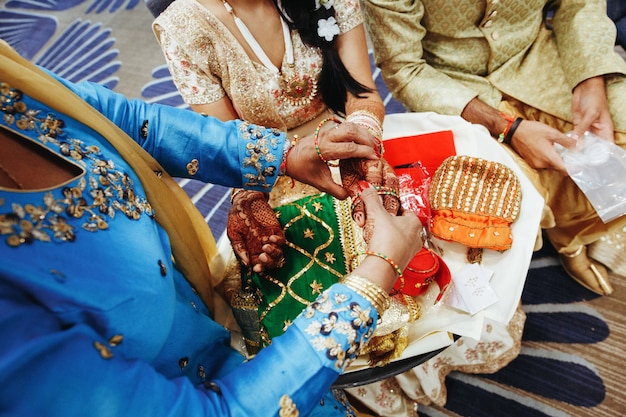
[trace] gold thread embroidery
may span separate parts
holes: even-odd
[[[323,289],[323,285],[317,282],[317,280],[314,280],[310,285],[310,286],[312,290],[312,294],[321,294],[321,290]]]
[[[102,343],[98,341],[94,341],[93,345],[103,359],[110,359],[114,356],[111,350],[107,346]]]
[[[112,336],[108,341],[109,345],[115,347],[121,344],[123,340],[123,335],[119,334]]]
[[[196,174],[199,168],[199,161],[196,159],[192,159],[186,166],[188,174],[192,176]]]
[[[276,129],[267,129],[244,122],[239,124],[239,129],[243,139],[249,141],[245,146],[248,156],[244,158],[243,163],[244,170],[247,168],[249,172],[244,172],[244,177],[247,181],[244,185],[248,187],[261,187],[265,189],[272,188],[268,181],[268,177],[272,177],[276,175],[277,171],[277,166],[263,166],[262,162],[271,163],[278,161],[276,157],[270,149],[277,149],[281,132]]]
[[[297,409],[295,404],[291,398],[287,395],[283,395],[280,399],[279,403],[280,407],[279,416],[282,417],[299,417],[299,412]]]
[[[128,174],[117,169],[113,161],[104,158],[99,147],[95,145],[87,145],[79,139],[66,137],[63,129],[65,122],[53,114],[41,115],[42,110],[31,109],[22,101],[22,93],[5,83],[0,83],[0,109],[4,114],[4,120],[8,128],[11,124],[24,131],[35,131],[37,140],[48,147],[55,146],[60,154],[75,161],[86,170],[87,174],[76,181],[73,186],[67,186],[61,189],[62,197],[55,197],[52,191],[43,195],[43,205],[25,204],[12,204],[10,212],[0,214],[0,235],[7,235],[6,241],[10,246],[15,247],[35,241],[49,242],[54,239],[60,242],[73,242],[75,238],[75,227],[68,222],[72,219],[83,219],[82,228],[91,232],[108,229],[106,217],[113,219],[117,210],[133,220],[138,220],[143,212],[153,217],[152,209],[146,198],[136,195],[133,181]]]

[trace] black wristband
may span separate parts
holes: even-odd
[[[512,124],[502,142],[508,145],[511,145],[511,141],[514,134],[516,130],[520,124],[524,119],[521,117],[519,117],[515,119],[515,120]]]

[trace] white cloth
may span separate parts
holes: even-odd
[[[432,305],[438,291],[436,286],[420,297],[423,313],[422,317],[409,325],[409,346],[397,360],[428,352],[443,346],[450,346],[430,361],[392,379],[347,390],[374,411],[385,416],[407,416],[413,409],[411,402],[444,404],[446,395],[444,381],[446,374],[456,369],[466,372],[495,372],[515,357],[519,351],[524,315],[519,307],[522,292],[534,248],[544,203],[543,199],[503,147],[489,133],[483,126],[470,124],[459,116],[448,116],[427,112],[393,114],[387,115],[384,124],[384,139],[448,130],[452,130],[457,155],[468,155],[502,163],[512,169],[519,178],[522,190],[522,203],[519,217],[512,225],[513,244],[510,249],[502,253],[484,249],[481,265],[493,273],[490,283],[498,298],[496,303],[472,316],[441,303]],[[443,249],[443,258],[452,274],[467,265],[467,248],[459,243],[436,240],[436,244]],[[367,367],[367,360],[359,360],[350,368],[350,372]],[[464,337],[455,343],[450,337],[451,333]]]

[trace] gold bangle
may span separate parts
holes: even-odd
[[[352,289],[368,300],[377,311],[380,317],[388,309],[391,303],[391,299],[388,293],[379,286],[373,283],[369,280],[356,274],[351,274],[344,277],[341,283]]]
[[[231,195],[230,199],[231,205],[233,201],[235,196],[239,193],[245,190],[241,188],[236,189],[232,188],[234,189],[231,189]]]

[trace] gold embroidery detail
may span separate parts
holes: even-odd
[[[285,331],[291,326],[292,322],[291,320],[285,320],[284,322],[283,331]]]
[[[315,232],[308,228],[306,229],[305,230],[303,236],[306,239],[314,239]]]
[[[41,110],[29,109],[22,99],[21,91],[11,88],[7,83],[0,83],[0,109],[4,114],[4,121],[8,126],[15,125],[19,130],[34,131],[37,140],[48,147],[56,146],[60,154],[75,161],[87,171],[87,176],[77,180],[73,186],[66,186],[61,191],[62,195],[60,199],[51,192],[44,193],[42,206],[13,204],[9,212],[0,214],[0,235],[8,235],[6,240],[9,245],[15,247],[35,241],[49,242],[53,239],[62,242],[71,242],[75,240],[75,227],[67,221],[71,219],[83,219],[82,228],[92,232],[109,228],[106,218],[114,218],[116,211],[121,212],[130,219],[138,220],[143,212],[152,217],[152,208],[146,199],[135,194],[134,183],[126,173],[116,169],[114,162],[104,158],[99,147],[94,145],[87,145],[79,139],[64,137],[64,120],[56,118],[53,114],[41,115]]]
[[[96,341],[94,341],[94,346],[99,353],[102,358],[106,359],[110,359],[114,356],[110,349],[105,345],[100,342]]]
[[[327,263],[334,264],[334,263],[336,260],[336,259],[335,255],[331,252],[327,252],[323,255],[325,255],[325,259]]]
[[[312,290],[312,294],[321,294],[321,290],[323,289],[323,285],[317,282],[317,280],[314,280],[310,285],[310,286]]]
[[[203,381],[206,379],[206,375],[204,367],[201,365],[198,366],[197,376]]]
[[[303,256],[308,258],[308,262],[302,266],[299,270],[294,272],[290,279],[285,283],[264,272],[259,273],[260,277],[276,286],[280,289],[280,293],[276,296],[267,305],[259,314],[259,318],[262,322],[273,308],[284,300],[287,295],[291,296],[295,300],[302,304],[304,307],[310,304],[310,300],[305,299],[294,291],[292,287],[298,279],[303,278],[310,269],[316,264],[339,279],[345,275],[324,262],[320,255],[329,247],[336,238],[336,233],[334,229],[320,218],[310,212],[305,206],[309,205],[308,201],[300,204],[294,202],[289,204],[298,208],[300,214],[295,216],[282,227],[286,233],[294,224],[307,217],[318,223],[328,234],[328,240],[318,245],[314,251],[310,252],[290,241],[286,241],[286,245],[297,251]],[[341,204],[334,207],[348,207],[348,212],[341,210],[342,215],[349,212],[349,202],[336,200]],[[267,345],[271,343],[266,333],[262,333],[262,338]],[[318,194],[310,198],[319,198]]]
[[[312,205],[314,208],[316,212],[318,212],[323,209],[323,204],[322,206],[321,202],[317,201],[318,202],[314,202]]]
[[[115,347],[122,343],[123,339],[123,335],[119,334],[112,336],[108,341],[109,345],[113,347]]]
[[[270,189],[271,185],[268,181],[268,177],[274,177],[277,173],[277,167],[269,165],[264,167],[263,162],[270,164],[277,161],[276,157],[271,151],[271,149],[277,149],[279,144],[279,138],[281,138],[281,132],[276,129],[269,129],[243,122],[239,126],[240,132],[244,140],[248,141],[245,146],[248,156],[243,159],[243,167],[249,169],[244,173],[244,177],[247,181],[244,185],[248,187],[261,187],[265,189]]]
[[[282,417],[299,417],[299,412],[297,409],[295,404],[291,398],[287,395],[283,395],[281,398],[279,403],[280,407],[279,416]]]
[[[199,162],[197,159],[193,159],[186,165],[187,171],[191,176],[195,175],[197,173],[199,166]]]

